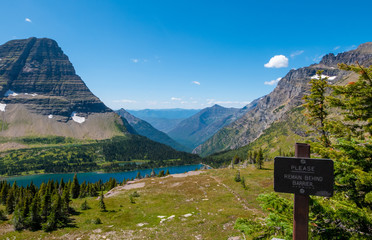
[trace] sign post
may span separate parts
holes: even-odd
[[[333,171],[333,161],[329,159],[310,159],[310,147],[308,144],[296,143],[295,148],[295,158],[283,157],[276,157],[274,163],[274,190],[277,192],[294,193],[294,205],[293,228],[293,240],[303,240],[308,239],[308,226],[309,204],[309,195],[314,195],[318,196],[331,197],[333,194],[334,176]]]
[[[302,240],[308,239],[308,226],[309,204],[309,195],[304,195],[294,193],[294,205],[293,228],[293,239],[295,240],[300,239],[304,239]],[[310,158],[310,145],[306,144],[295,143],[295,157],[299,158],[301,157],[306,158]]]

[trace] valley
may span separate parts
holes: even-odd
[[[342,236],[351,239],[369,239],[372,228],[371,216],[371,114],[372,42],[363,43],[355,49],[335,55],[331,53],[323,56],[319,63],[289,71],[278,83],[272,92],[252,101],[241,108],[225,107],[215,104],[202,109],[112,110],[89,90],[57,43],[53,39],[33,38],[12,40],[0,46],[0,113],[1,117],[0,148],[0,177],[31,176],[45,178],[57,176],[56,181],[40,184],[40,189],[33,184],[17,186],[17,177],[11,186],[6,180],[0,183],[0,236],[5,238],[32,239],[39,237],[46,239],[122,239],[254,239],[280,237],[288,239],[292,237],[292,203],[288,194],[273,193],[273,159],[277,156],[293,156],[295,142],[309,142],[312,148],[312,157],[332,159],[335,163],[335,196],[328,199],[312,197],[309,233],[315,239],[330,239]],[[58,181],[63,175],[71,177],[73,173],[96,175],[80,184],[74,179],[66,184]],[[215,169],[192,171],[203,165],[212,167]],[[178,169],[169,176],[165,170]],[[181,98],[172,97],[173,101],[181,101]],[[193,80],[192,84],[200,86],[199,82]],[[151,169],[156,169],[159,173],[152,173]],[[41,218],[42,224],[34,220]]]

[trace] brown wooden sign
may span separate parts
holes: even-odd
[[[294,158],[284,157],[276,157],[274,161],[274,190],[277,192],[292,193],[304,195],[312,195],[328,197],[333,196],[334,176],[334,170],[333,161],[329,159]]]

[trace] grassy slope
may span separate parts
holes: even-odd
[[[172,177],[145,179],[139,181],[146,183],[144,188],[129,190],[122,190],[119,194],[109,198],[104,199],[109,212],[99,212],[98,207],[98,200],[94,198],[85,198],[92,209],[84,211],[78,210],[84,199],[73,200],[72,205],[80,213],[72,217],[76,226],[58,230],[51,233],[25,231],[15,232],[7,222],[0,223],[0,238],[33,239],[39,238],[46,239],[101,239],[105,236],[110,239],[226,239],[231,236],[243,236],[240,232],[233,228],[235,222],[238,217],[251,218],[262,217],[263,214],[256,199],[259,193],[272,192],[272,162],[265,164],[266,170],[256,170],[253,165],[241,170],[241,176],[245,176],[248,190],[244,190],[241,185],[233,180],[237,169],[218,169],[205,171],[199,175],[180,178]],[[140,198],[135,198],[136,204],[130,203],[128,195],[136,191],[140,194]],[[160,223],[158,216],[168,216],[176,215],[173,219]],[[97,217],[101,218],[103,224],[97,225],[88,222]],[[187,213],[192,213],[192,216],[184,217]],[[147,223],[143,226],[139,226],[138,223]]]

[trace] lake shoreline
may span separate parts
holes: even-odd
[[[126,172],[143,170],[145,169],[135,169],[137,170],[120,171],[106,172],[102,171],[84,172],[86,171],[72,172],[63,172],[45,173],[41,173],[22,175],[14,175],[8,176],[0,175],[0,181],[6,180],[8,178],[22,177],[31,176],[47,175],[54,174],[74,174],[89,173],[106,174],[115,173]],[[183,166],[198,165],[202,165],[206,167],[208,168],[206,169],[213,169],[212,167],[206,164],[200,163],[196,164],[194,164],[178,165],[176,166]],[[175,166],[165,166],[161,167],[157,167],[160,168],[164,168],[173,167]]]
[[[99,171],[91,172],[84,172],[62,173],[47,173],[27,175],[23,175],[4,177],[0,178],[0,181],[6,181],[12,184],[15,180],[18,185],[26,187],[32,181],[34,185],[38,186],[42,184],[42,182],[46,182],[49,180],[59,181],[62,179],[66,182],[72,179],[75,174],[77,174],[78,180],[82,182],[84,181],[94,183],[100,180],[104,182],[108,181],[110,177],[111,178],[115,178],[119,182],[135,179],[138,173],[138,171],[143,179],[147,175],[151,175],[152,170],[154,170],[157,176],[161,170],[165,172],[169,169],[170,175],[188,172],[191,171],[203,169],[208,169],[209,167],[201,163],[198,164],[192,164],[175,166],[171,166],[159,168],[155,168],[139,169],[129,171],[113,172],[97,172]]]

